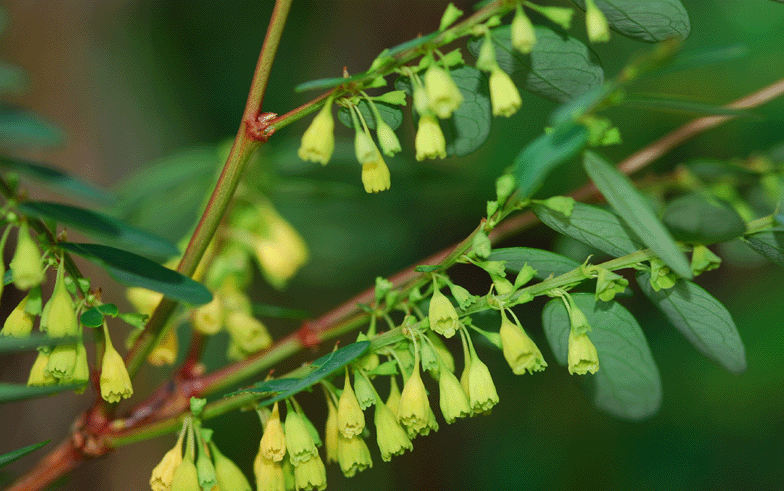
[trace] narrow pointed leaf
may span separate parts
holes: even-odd
[[[521,247],[494,249],[487,259],[489,261],[505,261],[504,267],[508,270],[517,273],[527,264],[537,271],[535,277],[539,279],[543,280],[551,276],[558,276],[573,270],[579,267],[580,263],[559,254],[540,249]]]
[[[0,167],[11,170],[37,181],[49,188],[65,196],[82,198],[94,202],[104,204],[110,203],[115,199],[109,192],[83,180],[60,170],[37,163],[21,159],[0,156]]]
[[[0,468],[1,468],[31,453],[49,443],[52,440],[48,440],[23,447],[4,454],[0,456]]]
[[[64,242],[59,244],[60,247],[94,262],[107,270],[109,274],[121,283],[127,286],[137,286],[158,292],[171,299],[193,305],[205,304],[211,301],[212,295],[205,286],[177,272],[164,267],[144,257],[123,250],[97,244]]]
[[[639,95],[629,95],[619,104],[622,106],[640,109],[664,112],[700,115],[717,115],[739,117],[753,117],[757,120],[759,117],[752,112],[746,110],[729,108],[719,105],[710,104],[696,101],[683,100],[665,96],[647,95],[637,94]]]
[[[658,292],[654,291],[650,284],[650,275],[641,272],[637,278],[638,283],[645,294],[665,315],[676,328],[702,353],[733,373],[742,373],[746,368],[745,349],[731,315],[721,303],[702,288],[694,283],[680,279],[671,289],[663,289]]]
[[[518,186],[517,195],[522,198],[531,197],[540,187],[549,173],[553,171],[556,167],[578,154],[585,147],[589,137],[589,131],[583,126],[576,123],[567,123],[557,127],[553,131],[543,134],[531,142],[519,153],[514,162],[514,175]]]
[[[76,338],[53,338],[43,334],[36,333],[23,338],[19,338],[7,336],[0,336],[0,353],[6,352],[23,351],[32,351],[39,347],[48,346],[53,346],[62,343],[67,343],[72,341],[76,341]]]
[[[617,32],[632,38],[648,42],[657,42],[672,38],[687,39],[691,27],[688,13],[680,0],[596,0],[596,6],[604,13],[611,28]],[[585,9],[585,0],[574,0],[581,8]]]
[[[4,403],[41,397],[69,390],[73,390],[83,386],[85,384],[70,384],[35,387],[31,387],[21,384],[16,384],[0,383],[0,404]]]
[[[688,279],[693,278],[689,262],[686,257],[662,223],[656,216],[648,203],[627,177],[620,173],[616,168],[594,152],[586,151],[583,163],[587,173],[607,200],[626,223],[646,245],[656,253],[677,275]]]
[[[287,308],[273,305],[268,305],[254,304],[252,307],[254,316],[258,317],[271,318],[302,319],[306,319],[312,316],[309,312],[304,310]]]
[[[18,147],[27,148],[48,148],[62,144],[64,140],[64,134],[60,129],[31,111],[5,105],[0,105],[0,148],[14,148]]]
[[[588,336],[596,347],[599,357],[599,370],[593,375],[581,375],[592,387],[593,402],[598,408],[616,416],[629,419],[642,419],[655,413],[661,404],[662,392],[659,372],[641,328],[632,314],[618,303],[597,301],[592,293],[573,294],[574,301],[586,316],[592,328]],[[554,355],[559,364],[565,366],[567,362],[570,323],[568,314],[561,299],[553,299],[545,307],[542,316],[545,333]]]
[[[137,228],[126,224],[114,218],[104,214],[74,206],[50,202],[41,202],[29,201],[19,205],[18,208],[25,213],[40,218],[49,218],[90,235],[106,239],[116,244],[140,254],[163,259],[179,255],[179,249],[169,241]]]

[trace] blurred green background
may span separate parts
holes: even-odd
[[[495,376],[501,401],[490,416],[460,421],[416,440],[414,452],[385,463],[374,452],[375,468],[346,480],[335,466],[328,467],[330,489],[603,490],[641,489],[767,490],[784,488],[784,326],[783,273],[738,247],[722,249],[727,265],[697,280],[729,307],[746,344],[748,371],[739,377],[728,373],[696,352],[638,293],[623,303],[637,315],[663,375],[664,399],[660,413],[642,422],[619,421],[594,409],[575,378],[554,362],[541,333],[538,304],[521,311],[523,323],[551,361],[549,370],[534,376],[513,377],[499,353],[485,348],[480,354]],[[27,70],[29,90],[12,101],[40,113],[66,130],[67,142],[61,149],[30,151],[25,156],[61,165],[110,188],[161,159],[177,154],[184,164],[203,170],[201,182],[187,183],[184,193],[162,196],[153,213],[134,217],[140,224],[176,240],[187,229],[211,175],[213,148],[235,133],[271,10],[272,1],[145,1],[127,0],[38,2],[4,1],[10,23],[0,43],[0,57]],[[280,131],[262,151],[259,165],[280,175],[270,184],[276,206],[299,229],[310,245],[312,260],[283,295],[257,283],[256,300],[305,309],[317,315],[366,288],[377,275],[388,275],[462,238],[475,227],[492,195],[493,180],[527,142],[540,133],[555,103],[524,94],[524,109],[508,120],[495,120],[490,139],[479,152],[463,158],[419,163],[413,160],[413,130],[409,119],[400,130],[404,154],[389,161],[393,189],[379,195],[365,195],[349,145],[337,145],[345,156],[323,168],[297,161],[296,148],[309,119]],[[319,93],[294,94],[293,86],[307,80],[363,71],[381,50],[436,28],[446,1],[295,1],[263,109],[283,114]],[[784,5],[771,1],[683,0],[691,15],[692,33],[682,48],[687,52],[732,47],[747,54],[733,61],[646,77],[633,87],[641,92],[667,93],[721,105],[781,78],[784,65]],[[662,172],[695,156],[725,159],[761,153],[784,141],[784,100],[753,110],[760,117],[734,121],[680,146],[651,167]],[[170,436],[130,446],[75,471],[60,489],[146,489],[150,471],[174,440]],[[0,407],[7,435],[0,443],[0,452],[45,439],[65,437],[72,418],[89,404],[89,398],[65,394],[46,400]],[[623,134],[624,145],[605,149],[608,157],[619,160],[694,116],[617,108],[609,113]],[[218,445],[248,471],[261,433],[256,416],[242,412],[210,421]],[[645,45],[616,35],[608,45],[594,46],[609,78]],[[22,356],[0,362],[3,381],[24,381],[33,358]],[[553,247],[555,236],[540,226],[502,245]],[[575,162],[547,181],[550,189],[567,191],[585,180]],[[147,370],[135,387],[139,396],[156,385],[165,371]],[[306,395],[302,401],[314,421],[323,421],[323,401]],[[487,286],[461,268],[456,277],[476,294]],[[104,298],[120,298],[123,292],[93,268],[87,271],[106,284]],[[219,340],[209,353],[208,364],[220,363],[224,348]],[[274,333],[282,334],[297,327],[291,322],[269,322]],[[582,21],[577,15],[571,34],[584,39]],[[32,456],[9,468],[17,473],[33,463]],[[338,128],[338,136],[352,137],[346,128]],[[454,2],[468,12],[470,2]]]

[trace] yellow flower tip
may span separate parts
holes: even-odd
[[[429,109],[441,119],[448,119],[463,101],[463,97],[448,71],[447,71],[433,63],[426,71],[424,77],[424,81],[425,89],[427,93]]]
[[[285,425],[286,448],[289,454],[289,458],[292,464],[297,466],[312,459],[318,455],[317,449],[310,432],[302,416],[294,410],[288,410]]]
[[[191,318],[192,325],[196,331],[206,335],[213,335],[220,331],[222,327],[224,314],[223,313],[222,301],[218,295],[214,294],[212,299],[209,303],[200,306],[193,311]]]
[[[9,336],[19,338],[28,337],[32,331],[34,320],[34,316],[26,312],[25,309],[28,299],[26,295],[9,315],[5,321],[2,330],[0,330],[0,336]]]
[[[62,266],[58,272],[57,279],[52,296],[48,302],[42,315],[41,324],[42,328],[46,330],[49,336],[54,337],[62,337],[77,336],[79,333],[78,323],[72,299],[64,284],[63,272]]]
[[[421,161],[425,159],[446,158],[446,144],[444,135],[438,122],[433,114],[423,114],[420,119],[418,124],[418,128],[415,139],[416,157],[417,161]]]
[[[387,462],[395,455],[400,455],[407,450],[411,450],[413,446],[405,431],[398,422],[393,412],[384,404],[376,404],[375,409],[374,420],[376,428],[377,443],[383,460]]]
[[[254,461],[254,474],[256,479],[257,491],[287,491],[286,482],[283,468],[280,461],[274,461],[266,458],[259,452]]]
[[[119,402],[122,399],[131,397],[133,393],[133,389],[127,369],[122,358],[112,345],[111,341],[108,336],[105,337],[106,343],[103,358],[100,379],[100,385],[102,398],[107,401],[113,403]]]
[[[523,374],[527,371],[531,373],[544,370],[547,364],[544,360],[540,350],[520,326],[510,321],[506,316],[502,314],[502,323],[499,332],[504,356],[513,372],[518,375]]]
[[[316,162],[326,165],[329,161],[334,151],[334,121],[332,116],[331,102],[324,105],[302,137],[301,145],[298,151],[298,155],[302,160]]]
[[[327,463],[334,462],[338,462],[338,436],[340,433],[338,427],[338,423],[337,410],[329,395],[327,398],[328,411],[328,415],[325,426],[325,437],[324,439],[326,458]]]
[[[485,364],[475,356],[471,361],[468,374],[469,400],[473,412],[478,413],[482,413],[490,410],[493,406],[499,402],[499,398],[489,370]]]
[[[529,54],[536,43],[536,37],[534,28],[528,17],[523,11],[522,7],[518,5],[517,10],[511,25],[511,44],[515,49],[524,54]]]
[[[51,375],[62,382],[72,378],[76,366],[77,350],[76,344],[68,344],[66,345],[59,345],[55,347],[51,353],[46,369]]]
[[[605,42],[609,41],[610,35],[608,23],[604,14],[596,5],[593,0],[586,0],[586,23],[589,40],[594,43],[601,42]]]
[[[212,442],[210,445],[214,462],[217,486],[220,491],[252,491],[250,483],[241,470],[233,461],[222,454]]]
[[[313,458],[294,466],[295,485],[298,490],[309,490],[311,489],[322,490],[326,489],[327,482],[326,479],[326,470],[322,459],[316,454]]]
[[[176,360],[178,352],[178,340],[175,327],[173,326],[169,326],[158,344],[153,349],[147,357],[147,361],[154,366],[162,366],[173,365]]]
[[[417,363],[411,376],[406,382],[403,388],[397,411],[397,419],[406,428],[409,438],[421,433],[428,427],[430,406],[427,397],[427,393],[420,375],[419,364]]]
[[[50,357],[50,351],[46,349],[39,349],[37,357],[31,369],[27,383],[28,386],[41,386],[56,385],[58,381],[46,369],[48,365]]]
[[[338,428],[341,434],[347,438],[352,438],[361,435],[365,427],[365,420],[364,415],[357,398],[350,383],[348,373],[346,373],[344,387],[338,402],[337,414]]]
[[[241,311],[234,311],[226,315],[225,322],[225,327],[232,339],[244,353],[254,353],[270,347],[272,344],[272,339],[265,325],[248,313]]]
[[[278,404],[276,403],[264,430],[260,443],[259,455],[268,460],[274,462],[278,462],[282,461],[286,453],[286,439],[280,417]]]
[[[369,449],[364,439],[360,437],[348,438],[338,435],[338,460],[341,470],[346,477],[353,477],[356,473],[372,467],[372,460]]]
[[[522,100],[518,90],[507,73],[497,67],[490,72],[489,85],[493,115],[508,117],[516,113],[521,106]]]
[[[447,338],[451,338],[456,332],[460,325],[459,318],[455,309],[447,297],[436,288],[430,301],[428,317],[431,329],[435,332]]]
[[[357,130],[355,134],[355,155],[359,163],[363,164],[376,161],[380,158],[380,153],[369,133],[363,130]]]
[[[197,467],[190,456],[186,456],[176,468],[173,474],[171,487],[171,491],[192,491],[201,489],[199,481]]]
[[[459,418],[470,416],[471,409],[468,397],[460,382],[453,373],[442,368],[439,377],[439,403],[442,414],[447,423],[450,424]]]
[[[149,483],[153,491],[170,491],[172,487],[174,476],[176,470],[182,462],[182,451],[181,447],[182,441],[182,436],[175,446],[166,453],[162,459],[153,470]]]
[[[44,278],[44,270],[40,251],[37,245],[30,235],[27,223],[25,221],[20,227],[17,240],[17,244],[15,252],[10,264],[12,272],[12,279],[15,286],[21,290],[28,290],[41,284]]]
[[[570,374],[575,374],[584,375],[587,373],[595,374],[599,369],[599,362],[597,350],[587,335],[588,334],[575,334],[574,330],[570,330],[568,342],[568,369]]]
[[[388,168],[383,159],[380,158],[376,161],[362,164],[362,172],[361,176],[365,191],[368,193],[375,193],[389,189],[391,185],[390,173]]]
[[[377,121],[377,135],[383,154],[390,157],[403,150],[402,149],[401,145],[393,129],[389,125],[382,121]]]
[[[139,287],[131,287],[126,290],[126,297],[139,314],[151,315],[157,306],[163,298],[163,294]]]

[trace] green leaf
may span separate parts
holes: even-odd
[[[604,72],[595,53],[587,46],[575,38],[561,32],[557,32],[547,27],[534,26],[537,40],[532,52],[527,56],[511,47],[511,29],[508,24],[491,30],[498,64],[503,70],[511,75],[518,74],[522,79],[522,87],[538,95],[561,102],[569,101],[603,84]],[[469,42],[468,47],[474,56],[478,55],[484,38],[480,37]]]
[[[95,328],[103,325],[104,318],[104,314],[98,310],[99,309],[94,307],[87,310],[81,314],[80,319],[80,323],[87,327]]]
[[[72,197],[80,197],[93,202],[107,204],[113,202],[114,198],[109,192],[79,178],[54,168],[22,159],[0,156],[0,167],[8,169],[38,181],[43,185],[65,196]]]
[[[590,133],[584,126],[574,123],[566,123],[540,136],[528,144],[515,158],[513,170],[518,187],[517,194],[524,199],[533,195],[541,185],[548,174],[554,170],[557,166],[576,155],[587,143]]]
[[[64,141],[64,135],[61,130],[52,124],[44,120],[34,113],[23,109],[8,106],[3,104],[0,108],[0,148],[15,148],[19,147],[46,148],[61,145]]]
[[[226,397],[248,392],[258,394],[277,392],[281,392],[270,399],[264,401],[259,405],[264,406],[270,405],[277,401],[287,398],[310,387],[321,380],[329,376],[366,352],[370,345],[370,341],[359,341],[334,351],[312,362],[310,366],[314,371],[300,379],[283,379],[260,382],[249,388],[239,390],[226,395]]]
[[[646,199],[640,194],[628,178],[597,154],[590,151],[586,151],[583,163],[587,173],[607,200],[615,210],[644,243],[657,254],[662,261],[669,266],[672,271],[683,278],[692,279],[692,274],[689,262],[686,257],[662,223],[658,220]]]
[[[19,67],[2,62],[0,62],[0,94],[12,93],[17,94],[21,92],[27,85],[28,81],[24,71]]]
[[[648,42],[659,42],[673,37],[685,39],[689,36],[691,26],[689,16],[680,0],[595,0],[596,6],[604,13],[611,28],[623,35],[636,39]],[[585,0],[574,0],[581,8],[585,9]]]
[[[109,274],[121,283],[127,286],[137,286],[158,292],[171,299],[193,305],[201,305],[212,301],[212,295],[205,286],[177,272],[164,267],[144,257],[125,251],[111,247],[97,244],[64,242],[59,244],[60,247],[94,262],[107,270]]]
[[[539,279],[543,280],[551,276],[559,276],[580,267],[579,263],[567,257],[549,251],[538,249],[522,247],[494,249],[488,258],[488,261],[506,261],[505,268],[516,273],[520,271],[526,263],[537,271],[535,277]]]
[[[67,390],[73,390],[83,386],[85,384],[70,384],[47,386],[31,387],[21,384],[16,384],[0,383],[0,404],[4,403],[41,397],[50,395]]]
[[[618,303],[597,301],[592,293],[573,294],[574,302],[585,314],[592,328],[588,336],[596,347],[599,357],[599,370],[592,376],[580,376],[592,385],[593,402],[598,408],[616,416],[631,419],[642,419],[655,413],[661,404],[662,392],[660,375],[641,328],[632,314]],[[570,327],[569,317],[562,299],[553,299],[544,308],[542,316],[545,333],[554,355],[559,364],[567,366],[568,338]]]
[[[394,130],[400,126],[403,120],[403,113],[400,107],[382,102],[374,102],[381,116],[382,120],[390,126]],[[362,99],[357,105],[369,129],[376,130],[376,122],[371,108],[366,99]],[[338,111],[338,120],[347,127],[353,129],[353,123],[350,111],[345,107],[341,107]]]
[[[733,207],[711,196],[698,193],[691,193],[678,198],[668,204],[661,219],[676,240],[706,244],[729,241],[743,234],[746,230],[745,222]]]
[[[0,468],[1,468],[9,464],[42,447],[50,442],[52,440],[48,440],[23,447],[4,454],[0,456]]]
[[[338,86],[344,83],[349,82],[359,77],[356,75],[350,78],[339,77],[335,77],[312,80],[307,82],[304,82],[295,86],[294,91],[299,93],[310,90],[325,89],[330,89]]]
[[[617,82],[607,82],[592,88],[583,94],[563,104],[554,110],[550,115],[548,119],[548,126],[555,127],[569,121],[576,121],[583,115],[592,111],[613,95],[618,88]]]
[[[257,317],[289,319],[306,319],[311,317],[310,312],[304,310],[287,308],[273,305],[267,305],[255,304],[252,306],[253,310],[253,315]]]
[[[427,35],[422,36],[412,39],[387,50],[386,49],[385,57],[393,57],[406,51],[412,49],[417,48],[421,46],[435,38],[439,34],[438,32],[434,32]]]
[[[44,334],[31,334],[29,337],[19,338],[4,336],[0,336],[0,353],[4,352],[23,351],[32,351],[39,347],[48,346],[53,346],[62,343],[76,342],[77,338],[52,338]]]
[[[784,267],[784,231],[780,230],[773,230],[756,233],[742,238],[746,244],[755,251],[770,261],[779,266]]]
[[[3,285],[6,286],[12,283],[13,279],[13,270],[10,268],[5,271],[5,272],[3,276]]]
[[[103,304],[96,307],[97,310],[106,316],[115,317],[119,315],[119,311],[118,307],[114,304]]]
[[[492,118],[491,107],[487,78],[481,71],[469,66],[464,66],[449,71],[463,97],[463,101],[450,119],[442,121],[442,127],[446,141],[447,155],[465,156],[475,151],[485,142],[489,135]]]
[[[589,246],[616,257],[626,255],[645,248],[645,246],[629,227],[621,221],[619,217],[611,212],[591,205],[575,202],[571,215],[567,217],[541,204],[534,203],[532,207],[534,212],[543,223],[554,230]]]
[[[40,218],[50,218],[69,227],[80,230],[89,235],[101,237],[140,254],[158,258],[169,258],[180,254],[179,249],[168,241],[147,232],[126,224],[114,218],[104,214],[74,206],[50,202],[42,202],[28,201],[18,205],[18,209],[27,214]]]
[[[637,94],[626,96],[620,104],[622,106],[646,110],[652,110],[664,112],[700,115],[717,115],[739,117],[753,117],[757,120],[759,117],[753,113],[747,110],[729,108],[722,106],[695,101],[678,99],[671,96],[650,95]]]
[[[643,292],[664,314],[670,321],[699,351],[731,372],[740,373],[746,369],[745,348],[732,318],[724,305],[695,283],[679,279],[673,288],[654,291],[650,283],[650,274],[640,272],[637,277],[637,281]]]
[[[702,67],[738,60],[747,56],[749,52],[748,45],[738,43],[736,44],[721,46],[711,46],[701,49],[679,52],[671,62],[658,70],[658,74],[674,72],[693,68]]]

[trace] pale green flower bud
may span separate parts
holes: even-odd
[[[459,327],[460,323],[456,310],[447,297],[442,293],[436,286],[430,302],[428,316],[431,329],[437,333],[447,338],[451,338]]]
[[[172,480],[171,491],[197,491],[201,489],[199,483],[198,473],[197,468],[190,455],[186,455],[174,472]]]
[[[63,383],[72,377],[76,366],[77,350],[76,344],[68,344],[66,345],[57,345],[51,353],[46,369],[52,376],[58,379]]]
[[[397,419],[397,409],[400,403],[401,393],[397,383],[397,378],[394,374],[390,378],[390,392],[386,402],[386,406],[392,411]]]
[[[583,375],[587,373],[595,374],[599,369],[599,362],[597,350],[586,334],[578,334],[572,329],[570,332],[568,342],[568,369],[570,374],[576,374]]]
[[[536,43],[536,35],[532,24],[520,5],[518,4],[515,15],[511,24],[511,45],[517,50],[524,54],[530,53]]]
[[[173,365],[176,360],[178,352],[178,340],[176,330],[174,326],[167,326],[162,338],[147,357],[147,361],[151,364],[155,366]]]
[[[691,267],[692,271],[695,276],[707,271],[710,271],[719,268],[722,260],[705,246],[703,245],[695,245],[692,252]]]
[[[430,407],[428,402],[426,390],[422,381],[419,366],[416,362],[413,373],[406,382],[402,391],[400,401],[397,412],[398,421],[406,428],[409,438],[415,436],[423,431],[428,425]]]
[[[440,337],[436,335],[432,331],[428,331],[427,336],[431,342],[436,354],[440,359],[442,363],[442,367],[446,367],[450,372],[454,372],[455,366],[454,358]]]
[[[107,401],[113,403],[118,402],[122,399],[131,397],[133,390],[130,378],[126,367],[122,358],[112,345],[108,330],[104,323],[105,341],[105,348],[102,363],[102,368],[100,378],[100,385],[102,398]]]
[[[425,72],[424,79],[425,88],[427,92],[429,109],[441,119],[448,119],[456,109],[458,109],[463,100],[463,97],[448,71],[432,63]]]
[[[375,403],[376,396],[374,391],[370,382],[357,371],[355,371],[354,380],[354,386],[353,388],[359,404],[362,410],[366,409]]]
[[[667,289],[671,288],[676,284],[678,277],[666,266],[664,262],[657,258],[655,258],[650,260],[651,271],[650,282],[653,289],[658,292],[662,289]]]
[[[55,385],[58,381],[46,369],[49,362],[51,351],[41,347],[38,351],[38,355],[31,369],[27,383],[28,386],[42,386]]]
[[[14,256],[11,261],[10,266],[12,270],[12,277],[14,285],[21,290],[27,290],[41,284],[44,278],[44,274],[41,253],[37,245],[30,235],[27,223],[23,222],[19,229],[17,240],[17,244]]]
[[[327,397],[328,415],[325,426],[325,442],[326,462],[329,463],[338,461],[338,437],[339,433],[338,424],[337,409],[332,401],[332,397],[328,395]]]
[[[34,316],[26,312],[25,309],[29,296],[25,296],[9,315],[5,321],[2,330],[0,330],[0,336],[8,336],[20,338],[29,336],[32,331],[34,320]]]
[[[265,458],[260,451],[254,461],[254,474],[256,479],[257,491],[287,491],[286,482],[283,468],[280,461],[275,461]]]
[[[374,420],[376,428],[377,441],[382,458],[386,462],[390,461],[392,456],[396,455],[400,455],[407,450],[411,450],[413,446],[407,435],[405,430],[401,427],[396,418],[394,413],[384,404],[377,403],[375,406]]]
[[[623,292],[628,285],[628,280],[619,275],[604,268],[599,268],[597,279],[597,283],[595,297],[603,301],[608,302],[614,299],[615,295]]]
[[[607,20],[604,14],[596,5],[593,0],[585,0],[586,10],[586,22],[588,37],[591,42],[605,42],[609,41],[610,34]]]
[[[372,467],[372,460],[369,449],[364,439],[358,436],[350,439],[344,437],[340,433],[338,436],[338,460],[343,474],[347,477],[353,477],[356,473]]]
[[[496,66],[491,72],[489,79],[489,84],[492,108],[493,116],[500,116],[509,117],[516,113],[521,106],[522,100],[517,88],[507,73]]]
[[[202,448],[196,461],[196,465],[198,478],[201,489],[211,491],[217,484],[217,480],[216,471],[212,461]]]
[[[587,333],[591,331],[590,323],[584,313],[579,309],[571,296],[568,296],[569,307],[568,312],[570,319],[571,331],[578,335]]]
[[[572,18],[574,14],[574,10],[570,8],[538,6],[534,9],[551,21],[560,26],[565,30],[570,29]]]
[[[421,161],[425,159],[446,158],[446,144],[444,135],[438,122],[434,116],[430,114],[424,114],[419,120],[417,133],[415,139],[416,157],[417,161]]]
[[[363,163],[361,176],[364,188],[367,193],[375,193],[389,189],[391,185],[391,177],[388,167],[379,153],[375,161]]]
[[[532,374],[535,371],[542,371],[547,365],[540,351],[536,345],[519,325],[511,322],[502,311],[502,320],[499,332],[504,356],[513,372],[518,375],[523,374],[527,371]]]
[[[308,490],[313,489],[322,490],[326,489],[327,482],[326,479],[326,470],[321,458],[316,454],[315,456],[306,461],[294,466],[295,487],[299,490]]]
[[[490,276],[492,280],[496,290],[499,295],[503,295],[507,294],[512,293],[515,289],[514,285],[508,280],[505,277],[490,273]]]
[[[425,88],[417,83],[414,88],[412,96],[413,100],[413,106],[416,111],[420,116],[424,116],[430,112],[429,107],[429,102],[427,92]]]
[[[495,54],[495,50],[491,36],[486,34],[480,48],[476,63],[476,68],[480,70],[489,72],[499,67],[498,66]]]
[[[265,325],[253,316],[241,311],[235,311],[227,314],[225,318],[225,327],[232,339],[242,351],[249,353],[254,353],[272,346],[272,339]]]
[[[208,303],[195,308],[190,319],[195,330],[203,334],[209,335],[213,335],[220,331],[223,325],[223,319],[224,315],[222,301],[216,292],[212,300]]]
[[[289,458],[292,464],[297,466],[303,463],[318,455],[317,449],[309,431],[301,415],[290,408],[287,412],[285,427],[286,447],[289,453]]]
[[[483,258],[487,258],[490,254],[492,249],[492,245],[487,235],[484,231],[478,231],[474,236],[472,240],[472,250],[478,257]]]
[[[334,122],[331,110],[331,99],[323,107],[303,135],[298,154],[300,158],[306,161],[318,162],[326,166],[334,151]]]
[[[519,288],[526,284],[534,278],[538,270],[533,269],[529,264],[525,263],[518,273],[515,279],[514,286],[515,288]]]
[[[286,439],[283,427],[280,420],[279,407],[277,401],[274,406],[271,414],[266,424],[260,443],[259,455],[268,460],[274,462],[278,462],[282,461],[287,450],[286,443]]]
[[[543,201],[542,205],[543,204],[550,209],[559,213],[566,217],[570,217],[572,213],[574,207],[575,201],[572,197],[564,196],[553,196]]]
[[[456,7],[450,2],[447,7],[441,19],[439,27],[439,31],[443,31],[451,25],[460,17],[464,14],[462,11]]]
[[[447,423],[450,424],[459,418],[470,416],[471,410],[468,397],[457,378],[452,372],[442,368],[439,377],[439,403],[442,414]]]
[[[239,467],[230,459],[224,456],[212,442],[210,446],[212,453],[217,481],[220,491],[252,491],[251,485]]]
[[[351,438],[362,434],[365,427],[365,423],[364,414],[350,383],[348,372],[346,371],[344,387],[338,403],[338,428],[345,438]]]
[[[176,470],[182,461],[182,444],[184,433],[183,431],[174,447],[167,452],[159,463],[153,470],[150,480],[150,484],[152,491],[168,491],[172,490],[173,478]]]
[[[380,154],[371,136],[365,130],[358,129],[355,134],[355,144],[354,146],[356,158],[360,164],[366,164],[364,163],[374,162],[380,158]]]
[[[490,410],[493,406],[499,402],[499,398],[489,370],[485,364],[474,354],[471,361],[468,373],[468,388],[469,402],[474,413],[482,413]]]
[[[87,386],[86,384],[90,381],[90,369],[85,348],[83,342],[80,341],[76,346],[76,360],[73,373],[70,379],[61,379],[61,383],[66,382],[64,383],[84,384],[82,387],[74,389],[75,393],[80,394],[84,392]]]
[[[56,282],[52,296],[47,303],[45,310],[42,315],[41,325],[48,333],[52,337],[62,337],[77,336],[79,332],[78,327],[78,323],[71,296],[66,288],[64,278],[64,268],[62,264],[58,270]]]
[[[378,140],[384,155],[391,157],[402,150],[400,142],[392,128],[382,120],[376,120],[376,129]]]

